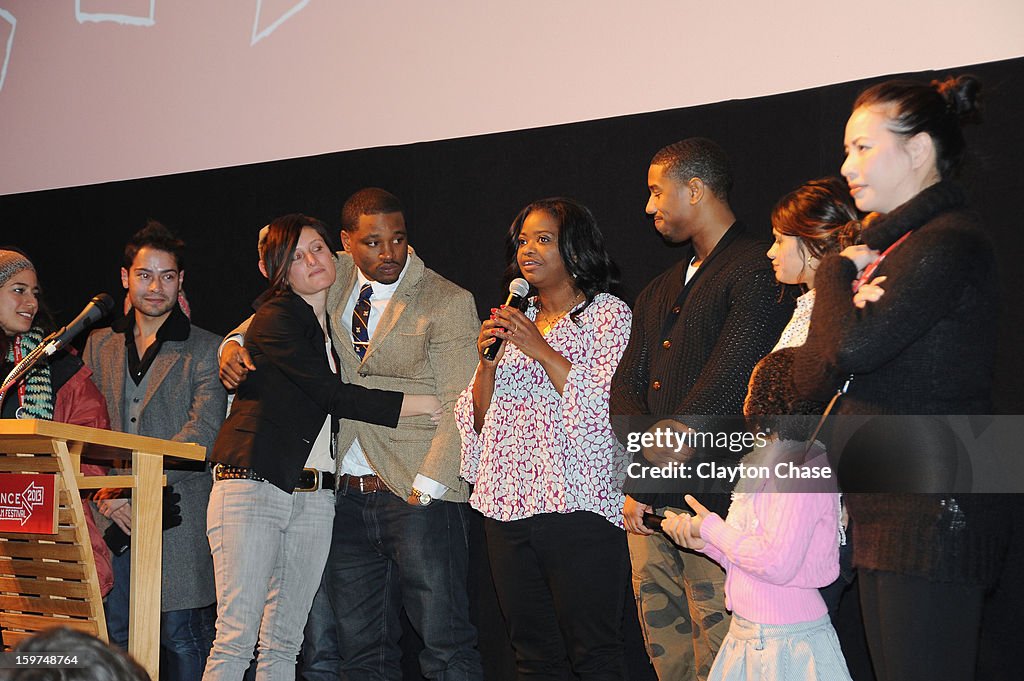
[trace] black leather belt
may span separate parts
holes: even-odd
[[[298,480],[294,489],[295,492],[310,492],[322,489],[335,490],[335,474],[305,467],[300,473]],[[215,480],[244,479],[265,482],[266,478],[258,475],[250,468],[234,466],[223,464],[217,464],[214,468]]]
[[[346,474],[341,477],[341,486],[346,488],[351,491],[357,491],[362,494],[366,494],[378,492],[390,492],[390,490],[379,476],[375,475],[355,476]]]

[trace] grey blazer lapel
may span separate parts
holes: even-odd
[[[363,361],[368,360],[382,343],[395,326],[408,304],[408,300],[411,296],[411,291],[405,290],[394,295],[389,302],[372,336]]]
[[[112,428],[119,431],[124,429],[122,410],[123,410],[125,383],[128,369],[126,356],[127,348],[124,343],[124,335],[115,332],[110,338],[114,351],[105,355],[110,359],[111,365],[106,367],[106,371],[109,372],[112,402],[108,407]]]
[[[144,412],[151,399],[164,382],[170,371],[181,359],[182,341],[165,341],[147,372],[147,387],[141,408]],[[180,385],[179,380],[167,385]]]

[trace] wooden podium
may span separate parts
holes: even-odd
[[[91,544],[86,526],[79,489],[132,488],[131,594],[130,599],[129,651],[154,679],[158,678],[161,599],[163,457],[193,460],[205,460],[205,448],[201,446],[41,420],[0,419],[0,472],[57,474],[58,534],[0,533],[0,633],[4,650],[39,631],[62,625],[108,639]],[[91,459],[131,460],[132,475],[81,476],[80,462],[83,452]]]

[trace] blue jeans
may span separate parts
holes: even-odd
[[[436,501],[427,506],[413,506],[387,491],[363,494],[342,489],[338,495],[332,544],[325,577],[336,616],[342,671],[347,681],[401,681],[400,614],[402,607],[425,646],[419,660],[423,677],[446,681],[481,680],[483,675],[475,628],[470,622],[467,590],[468,546],[464,504]]]
[[[130,565],[130,550],[120,555],[112,556],[112,568],[114,579],[113,585],[104,602],[104,608],[109,640],[113,644],[124,650],[128,648],[129,627]]]
[[[315,596],[307,619],[301,651],[301,661],[298,676],[303,681],[339,681],[340,657],[334,611],[330,603],[325,576]]]
[[[201,608],[175,610],[162,612],[160,623],[161,665],[168,681],[194,681],[202,676],[214,637],[216,613],[212,604]],[[114,580],[114,585],[105,602],[105,611],[110,641],[126,651],[128,647],[128,638],[131,556],[128,551],[121,555],[112,557]]]
[[[326,562],[334,512],[334,492],[330,490],[287,493],[268,483],[248,480],[221,480],[214,483],[208,510],[207,532],[214,561],[218,607],[217,633],[203,678],[207,681],[236,680],[242,677],[252,657],[254,645],[259,638],[256,681],[292,680],[295,676],[296,660],[303,638],[302,632]]]
[[[215,603],[202,608],[168,611],[161,613],[161,631],[162,661],[167,681],[193,681],[202,677],[215,634],[216,612]]]

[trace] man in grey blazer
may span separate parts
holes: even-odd
[[[459,477],[461,442],[454,422],[453,403],[471,380],[477,361],[475,346],[479,323],[472,295],[429,269],[408,246],[403,209],[397,198],[382,189],[368,188],[351,195],[343,208],[341,238],[346,251],[338,254],[337,275],[328,297],[331,332],[344,380],[368,387],[438,395],[445,412],[436,428],[427,418],[388,429],[342,419],[338,439],[340,482],[331,550],[323,582],[335,615],[336,634],[321,624],[315,627],[316,602],[306,634],[318,656],[336,642],[340,651],[340,668],[346,679],[401,680],[400,613],[403,607],[425,645],[420,657],[421,672],[429,679],[459,680],[482,679],[482,669],[466,593],[468,562],[466,507],[470,489]],[[237,376],[245,356],[229,342],[221,359],[222,376]],[[338,678],[336,668],[319,675],[305,663],[303,678]]]
[[[219,338],[191,324],[177,302],[184,276],[183,243],[161,224],[151,221],[127,243],[121,275],[132,308],[109,328],[96,331],[88,338],[83,357],[109,406],[112,429],[135,434],[211,446],[225,417],[226,393],[218,380],[216,354]],[[213,565],[206,533],[206,510],[213,481],[204,464],[191,462],[180,467],[169,461],[165,469],[168,484],[180,498],[180,524],[172,527],[165,514],[162,561],[161,640],[170,678],[183,681],[200,679],[212,641],[216,616]],[[130,551],[114,557],[115,585],[105,604],[111,641],[127,646]],[[132,511],[123,490],[100,490],[96,506],[129,536]]]

